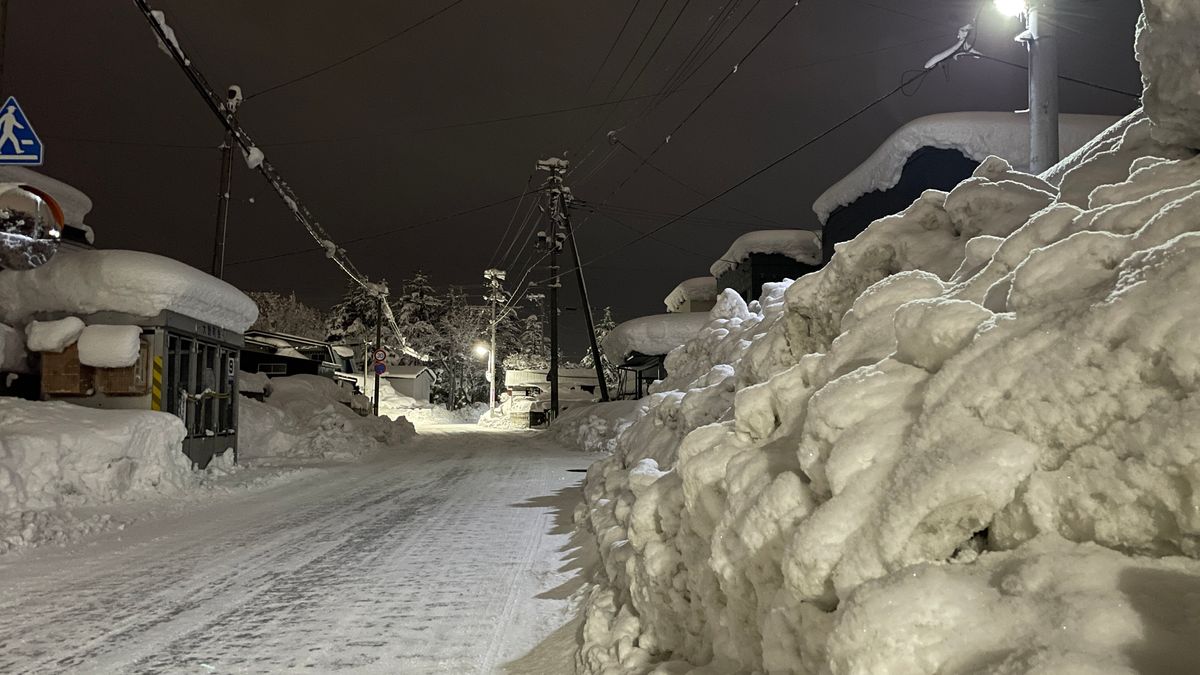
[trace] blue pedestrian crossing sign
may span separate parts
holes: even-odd
[[[14,97],[10,95],[0,110],[0,165],[43,165],[43,145]]]

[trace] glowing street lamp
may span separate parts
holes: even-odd
[[[490,355],[490,350],[485,344],[479,343],[474,346],[474,352],[477,356],[481,358],[486,357]]]
[[[1018,17],[1024,15],[1028,12],[1029,8],[1025,0],[995,0],[995,6],[998,11],[1006,16],[1013,17]]]
[[[1029,55],[1029,70],[1028,93],[1030,124],[1030,171],[1035,174],[1041,173],[1057,163],[1059,156],[1059,106],[1057,46],[1053,22],[1054,0],[994,0],[995,8],[1005,16],[1023,18],[1026,30],[1017,36],[1016,40],[1025,44]]]

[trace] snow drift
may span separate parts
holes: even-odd
[[[1194,640],[1200,567],[1200,348],[1194,339],[1200,323],[1200,158],[1152,138],[1150,120],[1137,113],[1053,173],[1054,182],[1019,172],[995,156],[950,193],[929,191],[904,212],[875,222],[817,273],[765,288],[757,309],[726,292],[697,336],[668,355],[669,377],[617,431],[612,456],[591,466],[577,519],[598,541],[602,564],[585,606],[579,668],[585,673],[785,673],[1132,672],[1167,665],[1190,673],[1200,662]]]
[[[67,523],[54,509],[116,502],[154,495],[176,493],[195,484],[190,462],[181,449],[186,431],[179,419],[167,413],[144,411],[96,410],[61,402],[35,402],[0,396],[0,551],[41,541],[71,538],[81,523]]]

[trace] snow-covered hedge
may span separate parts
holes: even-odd
[[[1200,631],[1200,497],[1200,214],[1200,159],[1150,138],[1150,121],[1138,114],[1056,172],[1053,184],[991,157],[951,193],[930,191],[901,214],[882,219],[845,245],[825,268],[794,283],[768,285],[757,308],[728,293],[721,297],[707,329],[668,356],[669,377],[614,438],[615,453],[590,468],[578,520],[598,541],[602,567],[586,604],[579,668],[585,673],[778,673],[1131,672],[1163,664],[1200,663],[1197,651],[1184,636]]]

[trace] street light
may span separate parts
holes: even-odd
[[[1059,110],[1057,49],[1054,26],[1054,0],[994,0],[995,8],[1005,16],[1022,18],[1026,29],[1015,38],[1026,45],[1029,56],[1028,97],[1030,121],[1030,173],[1041,174],[1059,161]]]
[[[1018,17],[1028,13],[1028,8],[1027,3],[1023,0],[994,0],[995,7],[998,11],[1006,16],[1013,17]]]
[[[488,362],[486,377],[489,384],[489,414],[494,413],[495,403],[495,365],[494,352],[486,345],[482,343],[477,343],[474,348],[474,353],[481,358],[487,357]]]
[[[474,349],[474,353],[481,358],[489,356],[490,350],[485,344],[480,343],[475,345]]]

